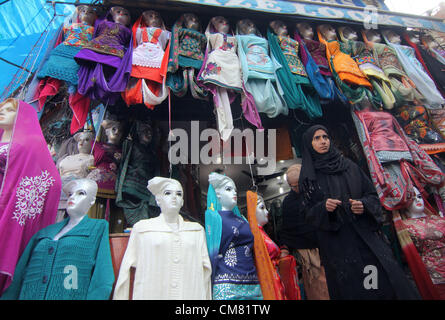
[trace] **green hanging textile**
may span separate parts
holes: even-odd
[[[318,95],[307,77],[302,76],[292,73],[288,67],[288,63],[279,45],[277,36],[269,29],[267,31],[267,36],[269,43],[272,57],[281,67],[276,70],[279,83],[283,91],[283,97],[289,109],[302,109],[309,117],[311,119],[317,118],[322,116],[322,111]]]

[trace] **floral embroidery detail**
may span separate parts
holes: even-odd
[[[216,63],[212,62],[207,64],[205,69],[204,72],[205,74],[210,75],[219,75],[221,71],[221,67],[219,67]]]
[[[27,219],[34,219],[37,215],[42,213],[46,197],[50,187],[55,183],[55,179],[51,177],[49,172],[45,170],[40,176],[31,177],[24,177],[21,181],[19,186],[16,191],[16,195],[17,199],[16,204],[16,209],[12,218],[18,221],[19,225],[23,226]]]
[[[245,250],[245,251],[244,253],[246,257],[250,257],[252,254],[251,255],[251,250],[249,246],[244,246]]]
[[[239,229],[237,227],[233,226],[232,227],[233,233],[235,236],[239,236]]]
[[[230,42],[225,41],[223,45],[218,48],[225,51],[228,51],[232,49],[233,47],[234,49],[234,44]]]
[[[229,246],[229,248],[226,252],[224,258],[224,262],[227,266],[234,267],[237,263],[237,257],[233,242],[231,242]]]
[[[0,146],[0,155],[5,155],[5,156],[7,155],[7,151],[8,151],[9,144],[5,144],[5,145]]]

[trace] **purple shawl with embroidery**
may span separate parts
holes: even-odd
[[[11,282],[16,264],[31,237],[39,230],[55,222],[61,189],[61,179],[48,149],[47,144],[41,130],[35,109],[27,103],[17,100],[18,104],[17,114],[14,125],[13,135],[8,147],[5,173],[0,188],[0,295],[8,287]],[[0,129],[0,137],[4,131]]]

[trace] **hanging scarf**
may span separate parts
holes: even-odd
[[[305,196],[305,199],[312,202],[320,199],[321,195],[317,182],[316,172],[320,172],[329,175],[338,174],[347,171],[349,164],[331,141],[328,153],[320,154],[315,151],[312,146],[312,140],[314,135],[317,130],[324,130],[328,135],[328,131],[323,125],[315,125],[306,130],[306,131],[303,135],[302,165],[299,182],[299,188]]]
[[[283,91],[283,97],[289,109],[299,109],[303,111],[312,119],[317,118],[322,116],[322,111],[319,100],[318,94],[315,92],[309,92],[305,93],[303,90],[303,86],[308,86],[309,91],[314,89],[308,78],[293,74],[288,67],[288,63],[282,51],[278,41],[278,38],[269,27],[267,33],[267,37],[270,47],[272,59],[275,60],[277,65],[281,65],[281,67],[276,70],[278,81]]]
[[[445,103],[445,101],[441,95],[436,88],[434,81],[419,67],[420,65],[419,61],[415,61],[415,56],[409,57],[404,51],[404,46],[408,51],[413,48],[392,43],[383,34],[383,37],[387,45],[388,45],[396,51],[397,56],[405,71],[408,77],[413,81],[416,86],[417,90],[423,95],[429,108],[440,109],[442,104]]]
[[[55,222],[61,189],[61,180],[42,133],[35,109],[23,101],[12,99],[17,102],[18,107],[11,140],[7,146],[7,158],[4,176],[0,190],[0,242],[2,246],[0,253],[0,278],[6,275],[8,278],[0,290],[0,294],[10,283],[14,274],[14,269],[19,258],[31,237],[39,230]],[[4,132],[0,128],[0,135]]]
[[[254,237],[254,255],[258,278],[263,296],[264,300],[284,300],[285,298],[281,292],[279,284],[281,280],[272,262],[262,235],[258,226],[256,216],[257,198],[257,194],[251,191],[247,191],[246,197],[247,199],[247,215],[251,231]]]

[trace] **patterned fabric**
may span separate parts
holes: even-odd
[[[127,35],[128,28],[118,23],[108,21],[104,21],[98,25],[95,32],[97,36],[93,39],[84,45],[84,48],[89,49],[96,52],[119,57],[123,58],[126,50],[124,44],[128,42]]]
[[[304,66],[300,59],[298,55],[299,43],[295,40],[289,37],[284,37],[278,36],[278,39],[280,46],[287,61],[290,69],[292,73],[297,74],[303,76],[307,76]]]
[[[254,296],[246,296],[247,299],[262,299],[261,295],[257,296],[258,290],[253,287],[257,286],[259,289],[259,284],[254,261],[253,252],[254,238],[247,221],[237,216],[231,211],[219,211],[222,221],[222,231],[220,248],[219,253],[219,258],[215,267],[215,275],[213,283],[214,287],[214,299],[220,298],[225,299],[229,298],[237,289],[232,285],[241,285],[239,295],[242,296],[246,293],[254,293]],[[221,287],[225,288],[231,287],[228,298],[221,295],[216,288],[221,284],[232,284]],[[242,285],[251,285],[246,287]],[[252,289],[245,291],[247,288]]]
[[[429,118],[427,113],[425,107],[421,106],[404,106],[398,109],[396,118],[404,129],[406,134],[415,141],[420,144],[424,144],[439,143],[445,142],[441,135],[431,128]]]
[[[134,67],[134,65],[153,68],[160,68],[164,55],[164,51],[166,47],[170,37],[170,32],[159,28],[150,27],[148,28],[138,28],[136,34],[136,38],[138,46],[133,50],[133,56],[132,63]]]
[[[309,52],[312,57],[320,69],[320,72],[324,75],[328,76],[332,76],[332,74],[329,68],[329,64],[327,59],[326,56],[326,46],[322,43],[318,41],[308,39],[304,39],[304,41]]]
[[[412,219],[407,219],[403,221],[407,227],[411,237],[434,284],[441,284],[445,283],[445,218],[432,215],[428,217]]]
[[[178,52],[180,56],[182,56],[201,61],[204,59],[204,52],[207,40],[204,34],[192,29],[181,28],[179,31],[179,45]]]
[[[261,289],[259,285],[244,284],[222,283],[220,284],[215,284],[213,287],[213,300],[262,300],[262,296]]]
[[[72,25],[63,28],[65,39],[63,44],[70,46],[81,47],[85,46],[92,38],[94,30],[94,27],[83,23],[73,23]]]

